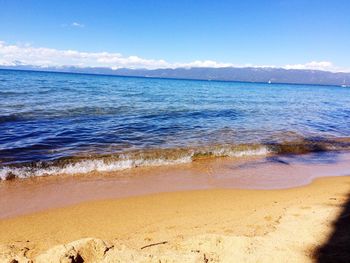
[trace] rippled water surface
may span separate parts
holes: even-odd
[[[350,137],[350,89],[344,87],[277,84],[264,84],[140,78],[19,71],[0,70],[0,177],[4,178],[10,172],[23,177],[37,173],[39,168],[57,173],[57,162],[69,172],[71,168],[76,168],[78,172],[97,170],[104,165],[109,164],[108,170],[138,166],[144,163],[145,156],[155,164],[162,162],[183,161],[199,153],[204,154],[230,155],[237,145],[254,145],[250,148],[243,148],[253,153],[265,153],[263,148],[256,146],[300,140],[322,141],[326,139],[336,140]],[[63,162],[63,160],[75,160],[79,158],[80,162]],[[18,170],[21,166],[27,169]],[[56,167],[53,171],[50,166]]]

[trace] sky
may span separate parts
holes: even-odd
[[[346,0],[224,0],[211,1],[203,0],[129,0],[82,1],[54,0],[0,0],[0,65],[29,64],[39,66],[55,66],[72,65],[84,67],[101,66],[115,68],[125,67],[134,68],[199,67],[250,66],[260,67],[264,66],[309,69],[320,69],[334,71],[350,71],[350,1]]]

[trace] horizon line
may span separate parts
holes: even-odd
[[[6,68],[0,65],[0,70],[18,71],[33,72],[44,73],[63,74],[82,75],[101,76],[105,76],[123,78],[142,78],[149,79],[172,80],[195,81],[216,82],[239,83],[252,83],[257,84],[280,85],[295,85],[302,86],[300,85],[314,86],[321,86],[342,87],[349,87],[349,85],[329,84],[318,84],[304,83],[282,82],[247,81],[237,80],[228,80],[197,78],[172,77],[143,76],[131,75],[125,75],[111,74],[99,73],[77,72],[64,71],[42,70],[31,69],[11,68]],[[291,70],[306,71],[314,71],[325,72],[333,74],[341,73],[346,74],[350,74],[350,73],[339,72],[335,73],[334,72],[318,70],[296,69]],[[280,69],[287,70],[287,69],[280,68]],[[212,69],[217,69],[216,67]],[[231,67],[234,68],[236,67]]]

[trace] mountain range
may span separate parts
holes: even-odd
[[[143,77],[182,79],[205,80],[227,81],[248,82],[275,83],[302,84],[327,85],[350,86],[350,73],[338,72],[332,72],[317,70],[285,69],[281,68],[271,68],[267,67],[263,68],[248,67],[242,68],[235,67],[213,68],[178,68],[156,69],[133,69],[125,68],[115,69],[100,67],[84,67],[86,68],[72,66],[52,67],[42,67],[23,65],[18,65],[14,66],[1,66],[2,69],[24,70],[45,71],[71,73],[97,74],[108,75]]]

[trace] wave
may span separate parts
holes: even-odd
[[[9,114],[7,115],[0,115],[0,123],[12,122],[17,121],[33,120],[45,118],[49,119],[58,118],[89,116],[103,116],[119,114],[124,113],[129,111],[129,107],[125,106],[113,107],[96,107],[90,106],[92,107],[76,107],[64,109],[48,110],[44,113],[40,110],[25,111],[25,112]]]
[[[140,151],[111,155],[87,157],[78,157],[64,158],[59,160],[46,162],[35,162],[27,164],[15,165],[5,165],[0,168],[0,180],[6,180],[16,178],[26,178],[30,177],[54,175],[65,174],[83,174],[93,172],[107,172],[116,171],[139,167],[152,166],[173,165],[178,164],[189,163],[199,159],[215,157],[236,157],[260,155],[265,155],[270,152],[266,147],[257,145],[240,145],[238,146],[215,146],[192,149],[158,149],[154,150]]]
[[[26,92],[22,91],[24,92],[16,91],[0,91],[0,95],[3,96],[9,95],[13,96],[24,95],[32,93],[30,92]]]
[[[319,138],[312,138],[280,143],[269,142],[262,144],[217,145],[192,148],[156,149],[121,153],[121,154],[100,155],[84,157],[72,157],[62,158],[54,161],[40,162],[35,162],[17,165],[6,165],[0,166],[0,180],[6,180],[16,178],[22,178],[66,174],[70,175],[77,174],[85,174],[93,172],[108,172],[148,166],[157,166],[181,164],[190,162],[205,158],[226,157],[261,156],[274,155],[297,154],[303,154],[315,152],[350,150],[350,138],[325,139]]]

